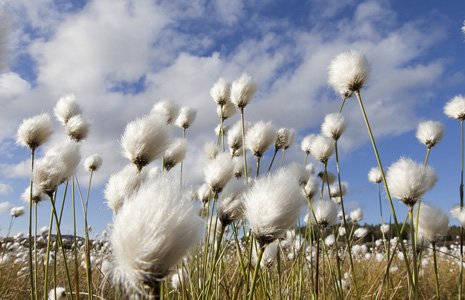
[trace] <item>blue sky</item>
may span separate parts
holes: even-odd
[[[11,17],[11,51],[9,68],[0,77],[0,200],[15,206],[23,205],[19,197],[28,182],[28,152],[14,144],[16,131],[22,119],[44,112],[51,113],[58,98],[69,93],[75,93],[86,117],[92,121],[91,136],[82,145],[82,158],[95,152],[103,156],[103,167],[97,175],[90,202],[90,222],[98,232],[111,222],[111,213],[104,202],[102,189],[109,175],[123,167],[127,162],[122,156],[118,142],[126,123],[148,112],[154,103],[164,98],[199,109],[197,119],[189,133],[189,148],[185,168],[189,184],[196,186],[202,182],[202,166],[205,161],[201,154],[202,144],[214,140],[213,129],[217,123],[214,104],[209,95],[209,89],[220,76],[232,81],[243,72],[249,72],[259,84],[259,91],[245,113],[249,121],[270,120],[278,127],[292,127],[298,131],[297,143],[287,153],[287,162],[304,160],[298,144],[306,134],[319,132],[319,127],[325,115],[338,109],[339,101],[327,84],[327,67],[330,60],[340,52],[355,48],[365,53],[371,65],[371,73],[363,94],[385,167],[404,155],[423,162],[426,149],[414,138],[418,121],[431,119],[443,122],[446,129],[443,141],[432,151],[430,163],[437,172],[438,181],[434,189],[425,196],[425,200],[448,211],[458,201],[459,165],[459,123],[446,118],[442,112],[444,104],[455,95],[464,93],[465,71],[465,37],[461,30],[465,5],[462,1],[379,1],[322,0],[304,1],[206,1],[200,0],[154,1],[106,0],[92,1],[8,0],[0,2]],[[363,207],[366,223],[379,222],[376,187],[367,181],[367,172],[376,163],[356,101],[350,100],[343,111],[350,127],[342,138],[342,179],[349,182],[348,207]],[[55,134],[47,146],[66,138],[59,124],[55,121]],[[6,234],[10,215],[4,211],[0,216],[0,234]],[[45,203],[40,206],[39,224],[43,225],[47,222],[49,206]],[[25,231],[26,218],[16,220],[13,232]],[[88,175],[81,168],[77,176],[82,186],[87,183]],[[396,204],[399,215],[405,215],[405,207]],[[181,132],[173,127],[172,135],[177,137]],[[70,223],[63,226],[66,233],[71,230]],[[237,122],[237,114],[228,124]]]

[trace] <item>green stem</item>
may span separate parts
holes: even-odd
[[[436,247],[436,243],[434,242],[432,242],[433,254],[433,258],[435,274],[436,286],[436,295],[437,299],[438,299],[442,298],[440,296],[439,279],[438,272],[437,260]]]
[[[263,255],[265,247],[264,244],[262,247],[262,244],[259,248],[259,251],[253,276],[252,281],[251,289],[248,296],[248,300],[252,300],[254,295],[255,288],[257,280],[261,262]]]
[[[382,175],[383,182],[393,218],[395,224],[397,236],[400,241],[402,241],[402,237],[400,233],[399,224],[396,213],[390,193],[385,174],[384,170],[375,141],[368,118],[365,111],[360,93],[360,91],[357,91],[356,94],[363,117],[366,125],[369,136],[371,141],[375,156]],[[412,273],[410,267],[406,249],[404,243],[400,243],[401,246],[401,250],[403,254],[405,259],[405,263],[408,275],[409,280],[411,285],[413,285],[412,278]]]
[[[248,176],[247,161],[246,152],[245,133],[245,128],[244,113],[244,109],[242,106],[241,111],[241,120],[242,128],[241,126],[242,134],[242,147],[243,151],[244,167],[244,179],[247,186],[248,183]]]
[[[47,245],[45,258],[44,287],[44,300],[47,300],[48,283],[48,279],[49,261],[50,255],[51,239],[53,223],[53,214],[52,207],[50,213],[49,227],[47,241]]]
[[[256,159],[256,178],[258,178],[260,171],[260,163],[261,157],[257,156]]]
[[[89,238],[88,217],[88,203],[93,175],[93,171],[91,171],[86,195],[86,198],[84,214],[85,236],[86,265],[87,281],[89,297],[89,299],[93,299],[92,273],[92,268],[90,258],[90,242]]]
[[[72,197],[71,195],[72,201],[73,225],[73,229],[74,249],[73,248],[74,256],[74,265],[75,269],[74,272],[75,290],[76,296],[79,300],[79,266],[78,259],[77,240],[76,219],[75,198],[75,184],[73,179],[72,186]]]
[[[418,300],[419,295],[418,292],[418,274],[417,255],[416,251],[415,234],[415,219],[413,213],[413,206],[409,207],[410,229],[412,248],[413,272],[413,295],[415,300]]]
[[[345,101],[346,103],[347,98],[348,97],[344,96],[338,112],[341,113],[344,107]]]
[[[32,198],[33,192],[33,182],[32,178],[33,174],[34,164],[35,149],[31,149],[31,167],[30,184],[29,207],[29,213],[28,236],[28,241],[29,239],[28,246],[29,254],[28,258],[29,268],[30,282],[31,292],[30,299],[37,299],[36,282],[34,282],[33,267],[32,243],[32,214],[33,202]],[[34,250],[37,252],[37,249]]]
[[[274,153],[272,157],[272,159],[268,168],[268,171],[267,172],[269,173],[271,169],[276,156],[278,151],[279,151],[279,149],[275,147]]]
[[[463,183],[464,167],[464,121],[462,120],[460,121],[461,133],[461,178],[459,190],[460,198],[460,208],[462,211],[464,204],[464,187]],[[463,227],[461,225],[460,234],[460,256],[461,260],[460,265],[459,288],[459,299],[462,299],[463,289],[463,266],[464,260],[463,247],[464,241],[463,237],[464,233]]]
[[[286,148],[283,148],[282,153],[281,161],[280,163],[280,167],[282,167],[284,163],[285,157]]]

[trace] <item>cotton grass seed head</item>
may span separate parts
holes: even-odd
[[[368,229],[363,227],[361,227],[359,228],[354,231],[354,235],[355,237],[360,239],[364,237],[368,234]]]
[[[211,190],[215,193],[221,192],[224,187],[232,177],[234,173],[234,165],[230,157],[227,153],[220,153],[215,159],[208,162],[204,168],[204,177],[205,181],[209,186]]]
[[[242,125],[240,121],[235,123],[231,128],[228,133],[227,137],[227,141],[230,149],[231,154],[234,156],[238,156],[242,154],[242,151],[238,151],[242,149]],[[251,125],[250,122],[245,121],[244,126],[244,131],[246,135]]]
[[[61,184],[63,178],[66,170],[66,166],[62,160],[55,156],[49,157],[46,156],[38,160],[35,164],[32,177],[34,184],[40,192],[47,194],[49,197],[52,196],[58,185]]]
[[[231,89],[231,102],[239,108],[242,109],[246,107],[250,102],[252,98],[255,94],[257,90],[257,86],[250,75],[246,73],[243,73],[240,78],[232,82]]]
[[[140,170],[145,166],[162,155],[168,145],[168,141],[169,139],[167,127],[154,115],[149,115],[128,123],[121,139],[121,144],[123,148],[123,154]]]
[[[176,119],[175,124],[179,127],[183,129],[187,129],[191,126],[195,119],[198,111],[190,107],[184,106],[179,110],[179,114]]]
[[[146,169],[139,172],[131,165],[127,165],[127,166],[118,172],[110,176],[110,177],[104,191],[104,196],[107,201],[107,205],[111,208],[114,214],[117,214],[120,209],[126,201],[129,198],[138,191],[141,185],[145,182],[148,175]]]
[[[68,180],[74,175],[75,175],[76,171],[81,159],[80,149],[80,145],[72,141],[68,140],[68,141],[62,143],[56,144],[49,148],[45,153],[45,157],[55,157],[63,163],[64,167],[63,178],[62,176],[61,182],[64,182]]]
[[[377,184],[382,182],[382,175],[381,171],[379,167],[374,167],[372,168],[371,168],[368,174],[368,178],[370,182],[375,183]]]
[[[101,166],[103,161],[101,156],[98,154],[94,154],[87,157],[84,163],[85,169],[89,172],[93,172],[98,170]]]
[[[22,206],[18,207],[14,207],[12,209],[11,207],[10,214],[13,218],[17,218],[24,215],[25,211],[25,208]]]
[[[213,99],[219,106],[223,106],[224,105],[228,102],[230,102],[231,86],[232,85],[223,78],[219,78],[218,80],[213,86],[210,90],[210,94]]]
[[[224,104],[225,105],[219,106],[217,106],[217,114],[219,118],[225,120],[229,118],[235,114],[237,110],[236,106],[231,102],[229,101]]]
[[[87,138],[89,130],[90,125],[86,119],[80,114],[71,117],[66,124],[66,131],[68,136],[73,140],[77,142],[79,142]]]
[[[301,208],[305,201],[300,189],[298,182],[289,170],[282,169],[274,173],[256,180],[252,187],[246,192],[244,197],[245,203],[245,214],[248,220],[252,230],[260,245],[264,246],[283,236],[288,229],[295,224],[299,216]]]
[[[363,218],[363,212],[361,208],[357,208],[352,211],[351,211],[349,215],[352,222],[360,222]]]
[[[17,136],[17,143],[30,149],[33,150],[45,143],[49,138],[53,132],[52,128],[52,124],[49,115],[45,113],[38,115],[24,120],[18,129]]]
[[[402,158],[390,166],[387,172],[387,182],[390,191],[393,196],[401,201],[408,206],[412,206],[428,191],[433,187],[436,181],[436,176],[434,170],[427,166],[425,167],[421,164],[417,163],[410,159],[406,158]]]
[[[330,192],[331,190],[330,196],[333,197],[340,197],[346,195],[348,191],[348,183],[346,182],[341,182],[341,186],[339,188],[339,183],[335,183],[330,186]]]
[[[68,95],[67,95],[60,98],[54,108],[54,112],[56,117],[62,124],[64,126],[66,125],[71,117],[81,114],[81,110],[76,100],[76,96],[72,94]]]
[[[267,122],[259,121],[252,126],[248,131],[246,136],[246,140],[247,148],[251,150],[254,156],[261,157],[268,148],[272,145],[275,140],[276,136],[276,132],[273,127],[271,122]]]
[[[345,98],[351,97],[356,92],[362,88],[368,79],[369,67],[368,61],[367,61],[365,56],[359,51],[349,50],[351,51],[344,52],[336,56],[330,63],[328,70],[329,77],[328,82],[331,87],[335,90],[335,92]]]
[[[184,160],[187,150],[187,140],[183,138],[178,138],[173,141],[168,147],[165,151],[163,155],[163,164],[164,168],[168,171],[183,160]]]
[[[302,165],[294,162],[292,163],[286,167],[294,176],[301,186],[305,186],[305,185],[309,179],[310,175],[310,172]]]
[[[290,133],[290,129],[286,128],[281,128],[276,131],[275,149],[277,150],[285,147],[285,146],[288,142],[289,137]]]
[[[453,217],[458,220],[461,226],[464,227],[465,227],[465,209],[463,206],[461,209],[460,205],[456,205],[450,212]]]
[[[211,190],[208,184],[204,183],[197,189],[197,195],[198,199],[202,201],[203,203],[207,203],[210,200],[211,196]]]
[[[215,143],[211,142],[207,142],[204,146],[203,149],[205,156],[210,160],[211,160],[215,159],[219,152],[219,149]]]
[[[129,200],[121,209],[115,218],[111,237],[115,266],[113,277],[115,282],[120,283],[129,291],[134,290],[146,296],[147,289],[153,289],[165,276],[169,275],[171,269],[187,252],[194,244],[200,241],[203,223],[196,215],[192,202],[183,197],[183,192],[179,188],[179,182],[172,176],[166,175],[160,177],[156,180],[146,184],[136,193]]]
[[[424,202],[421,203],[419,218],[418,219],[418,234],[424,239],[430,242],[434,242],[438,241],[448,234],[449,226],[449,219],[446,213],[445,213],[440,209],[432,206]],[[414,208],[414,219],[417,219],[418,210]]]
[[[61,287],[56,287],[55,289],[51,289],[48,294],[48,299],[51,300],[65,300],[67,295],[66,292],[65,288]],[[56,298],[55,296],[56,294]]]
[[[347,126],[347,125],[344,118],[341,113],[332,113],[327,115],[326,114],[324,121],[321,126],[321,131],[323,135],[336,141],[339,139],[344,132]]]
[[[444,131],[444,127],[442,123],[434,121],[423,121],[425,122],[420,122],[417,128],[416,135],[417,139],[423,144],[429,148],[433,147],[442,139]]]
[[[448,101],[444,107],[444,113],[450,118],[456,119],[461,121],[465,120],[465,97],[461,95],[460,95],[453,97],[449,102]]]
[[[161,117],[165,122],[166,124],[170,124],[174,123],[178,116],[179,110],[179,106],[175,103],[171,101],[167,100],[162,100],[154,104],[154,105],[151,111],[151,114],[155,116],[157,118]]]
[[[315,134],[312,134],[305,136],[301,143],[301,150],[307,154],[308,156],[311,152],[311,145],[314,140],[316,137],[316,135]]]
[[[37,204],[43,200],[46,199],[46,195],[34,185],[33,184],[32,194],[32,198],[31,196],[30,186],[27,187],[21,195],[21,198],[24,202],[29,203],[31,199],[32,199],[33,204]]]
[[[317,135],[313,140],[310,147],[310,152],[315,159],[325,164],[329,159],[334,152],[334,142],[330,139],[321,135]]]
[[[241,180],[233,180],[228,183],[225,187],[221,193],[218,204],[218,217],[221,222],[225,227],[235,221],[239,219],[243,216],[244,209],[244,205],[243,194],[246,189],[245,183]]]
[[[242,158],[235,156],[237,157],[233,157],[232,159],[234,166],[234,176],[237,180],[238,179],[243,176],[245,169],[244,163]],[[248,173],[250,173],[250,169],[248,166]]]
[[[312,202],[311,208],[314,212],[309,212],[310,223],[316,224],[324,228],[337,224],[337,208],[336,204],[332,201],[325,199],[320,199]]]

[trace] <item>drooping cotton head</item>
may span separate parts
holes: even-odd
[[[247,148],[251,150],[254,156],[261,157],[268,148],[272,145],[275,140],[276,135],[276,131],[273,127],[271,122],[267,122],[259,121],[252,126],[248,131],[246,137],[246,144]]]
[[[312,200],[314,196],[318,193],[319,189],[319,183],[318,179],[314,176],[310,176],[304,188],[304,193],[308,200]]]
[[[448,101],[444,107],[444,113],[450,118],[456,119],[461,121],[465,120],[465,97],[461,95],[460,95],[453,97],[449,102]]]
[[[419,141],[423,144],[429,148],[433,147],[442,139],[444,131],[444,127],[442,123],[434,121],[426,121],[424,122],[420,122],[417,128],[416,136]]]
[[[228,183],[225,187],[221,193],[218,204],[218,216],[220,221],[223,226],[227,226],[233,222],[239,219],[243,216],[244,209],[244,205],[243,194],[246,189],[245,183],[241,180],[233,180]]]
[[[227,136],[227,140],[230,150],[230,151],[233,156],[237,156],[242,154],[242,151],[238,151],[242,149],[242,125],[240,121],[233,125],[229,131]],[[244,126],[244,131],[246,135],[250,127],[250,123],[245,121]]]
[[[330,63],[328,70],[329,79],[328,80],[329,85],[335,90],[335,92],[345,98],[351,97],[356,92],[362,88],[368,79],[369,65],[364,55],[358,51],[351,50],[346,52],[341,53],[334,58]]]
[[[60,98],[54,108],[54,112],[57,119],[65,126],[68,122],[71,117],[81,114],[81,110],[78,104],[77,103],[75,95],[71,94],[67,95]]]
[[[203,149],[205,156],[210,160],[211,160],[215,159],[219,152],[219,149],[215,143],[211,142],[207,142],[204,146]]]
[[[179,114],[176,119],[175,124],[179,127],[183,129],[187,129],[191,126],[195,119],[198,111],[190,107],[184,106],[179,110]]]
[[[31,196],[30,186],[27,187],[21,195],[21,198],[24,202],[29,203],[31,199],[32,199],[33,204],[37,204],[43,200],[47,199],[46,198],[46,194],[44,194],[41,190],[36,187],[36,185],[33,185],[32,194],[32,198]]]
[[[379,167],[374,167],[372,168],[371,168],[368,174],[368,178],[370,182],[375,183],[377,184],[382,182],[382,175],[381,171]]]
[[[138,172],[132,165],[128,165],[118,172],[110,176],[110,177],[104,191],[104,196],[107,201],[107,205],[111,208],[114,214],[117,214],[120,209],[126,201],[129,198],[138,191],[140,187],[146,180],[148,174],[145,169],[140,172]]]
[[[87,138],[89,130],[90,125],[86,119],[80,114],[71,117],[66,124],[66,131],[68,136],[72,139],[77,142],[79,142]]]
[[[231,102],[229,101],[222,106],[217,106],[217,114],[219,118],[225,120],[229,118],[235,114],[237,110],[236,106]]]
[[[352,222],[360,222],[363,218],[363,212],[361,208],[357,208],[353,210],[352,210],[349,215]]]
[[[428,191],[433,187],[436,181],[436,176],[434,170],[428,166],[424,167],[423,164],[419,164],[408,158],[402,158],[389,167],[386,178],[391,194],[408,206],[412,206]]]
[[[334,152],[334,142],[330,139],[321,135],[317,135],[313,140],[310,147],[310,152],[314,158],[323,163],[327,163],[327,162],[330,157]]]
[[[63,161],[59,157],[53,156],[48,157],[46,156],[36,161],[33,172],[32,179],[35,185],[40,192],[44,193],[51,197],[59,184],[63,181],[64,175],[66,171],[66,167]]]
[[[61,287],[56,287],[58,288],[52,289],[50,290],[48,294],[48,299],[51,300],[65,300],[67,295],[66,292],[65,288]],[[56,294],[56,298],[55,296]]]
[[[64,170],[63,177],[60,181],[64,182],[70,179],[74,174],[75,176],[76,171],[81,159],[80,149],[80,145],[72,141],[67,141],[62,143],[56,144],[49,148],[45,153],[45,157],[56,157],[61,160],[65,168]]]
[[[281,169],[275,173],[259,179],[255,181],[254,185],[245,193],[245,214],[249,222],[251,228],[260,245],[266,245],[281,237],[290,227],[294,225],[299,216],[300,210],[305,201],[297,180],[290,174],[289,170]]]
[[[103,161],[101,156],[98,154],[94,154],[87,157],[84,163],[85,169],[89,172],[94,172],[98,170],[101,166]]]
[[[17,218],[24,215],[25,211],[25,208],[22,206],[18,207],[14,207],[12,209],[11,207],[10,214],[13,218]]]
[[[29,148],[33,150],[45,143],[49,138],[53,132],[50,118],[48,114],[44,113],[24,120],[18,129],[17,136],[17,142],[18,144]]]
[[[348,183],[346,182],[341,182],[341,186],[339,186],[339,183],[335,183],[330,186],[330,192],[331,190],[330,196],[333,197],[340,197],[345,195],[348,191]]]
[[[183,197],[183,193],[179,188],[179,182],[173,176],[159,176],[156,180],[146,184],[126,202],[115,218],[111,238],[112,249],[115,260],[115,267],[113,277],[115,282],[120,283],[129,291],[134,290],[146,296],[146,288],[153,288],[162,279],[170,273],[170,269],[179,261],[194,244],[200,241],[203,223],[196,215],[192,202]]]
[[[155,103],[151,111],[151,115],[158,119],[161,117],[164,121],[167,124],[171,124],[175,121],[178,116],[179,110],[179,106],[175,103],[171,101],[167,100],[162,100],[156,103]]]
[[[164,168],[168,171],[183,160],[184,160],[187,150],[187,140],[182,138],[178,138],[173,141],[168,147],[165,151],[163,155],[163,164]]]
[[[204,168],[204,177],[205,181],[209,186],[214,193],[219,193],[232,177],[234,174],[234,165],[232,161],[230,156],[226,153],[220,153],[215,159],[208,162],[207,163]]]
[[[223,106],[224,105],[228,102],[230,101],[231,88],[231,84],[228,82],[223,78],[219,78],[217,82],[215,82],[215,83],[210,90],[210,94],[213,99],[219,106]]]
[[[211,196],[211,190],[208,184],[204,183],[197,189],[197,195],[198,199],[202,201],[203,203],[207,203],[210,200]]]
[[[458,220],[461,226],[464,227],[465,227],[465,209],[463,206],[461,209],[460,205],[456,205],[450,212],[453,217]]]
[[[315,134],[311,134],[304,137],[301,143],[301,150],[307,154],[308,156],[311,152],[311,145],[316,136]]]
[[[421,203],[419,218],[418,219],[418,232],[419,236],[426,240],[430,242],[434,242],[438,241],[448,234],[449,226],[449,219],[446,213],[440,209],[432,206],[424,202]],[[414,209],[414,219],[417,220],[418,209]]]
[[[310,212],[309,215],[310,221],[314,224],[316,224],[324,228],[337,224],[337,208],[336,204],[332,201],[325,199],[320,199],[312,202],[311,210],[312,209],[314,213]]]
[[[327,115],[326,114],[324,121],[321,126],[321,131],[323,135],[336,141],[339,139],[344,132],[347,126],[347,125],[343,116],[341,113],[332,113]]]
[[[123,154],[140,170],[145,166],[162,155],[169,143],[169,138],[167,128],[155,115],[150,115],[135,120],[127,124],[121,140],[121,144],[123,148]]]
[[[255,94],[257,90],[257,86],[250,75],[246,73],[242,73],[241,77],[232,82],[231,89],[231,102],[239,108],[242,109],[248,105]]]

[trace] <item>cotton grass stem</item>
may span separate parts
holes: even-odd
[[[29,253],[28,257],[29,271],[31,291],[31,299],[37,299],[37,293],[36,288],[37,280],[37,276],[34,277],[33,270],[33,266],[32,243],[32,214],[33,202],[32,198],[33,190],[33,179],[32,181],[34,167],[35,149],[31,149],[31,168],[30,183],[29,206],[29,213],[28,236],[28,247]],[[35,254],[37,254],[37,248],[34,248]],[[37,264],[35,267],[37,268]],[[11,222],[10,227],[11,229]]]
[[[441,299],[440,294],[439,279],[438,272],[437,259],[436,242],[432,242],[433,254],[434,269],[435,271],[436,295],[437,299]]]
[[[397,216],[386,180],[386,178],[382,163],[379,154],[369,121],[365,111],[360,93],[360,91],[357,91],[356,94],[361,111],[365,122],[370,139],[372,144],[373,149],[378,165],[380,169],[386,193],[389,203],[391,209],[392,215],[396,229],[397,237],[402,241],[402,236],[399,228],[399,224]],[[412,274],[407,256],[407,252],[403,243],[400,243],[401,247],[401,250],[403,254],[405,259],[405,263],[407,271],[410,284],[414,285],[413,284],[412,279]]]
[[[241,121],[242,139],[242,147],[243,151],[244,167],[244,179],[246,184],[248,184],[248,174],[247,159],[246,155],[245,130],[244,111],[244,107],[241,107]]]
[[[275,148],[272,158],[272,159],[268,168],[268,172],[267,170],[268,174],[270,172],[276,156],[278,151],[280,150],[277,148]],[[307,155],[308,157],[308,154]]]
[[[248,300],[252,300],[253,298],[254,293],[256,284],[258,278],[258,274],[260,269],[260,266],[263,255],[265,249],[265,245],[260,245],[258,255],[254,272],[252,280],[252,285],[251,283],[250,291],[248,296]]]
[[[462,209],[464,205],[464,187],[463,183],[464,167],[464,122],[461,118],[460,124],[461,130],[461,178],[459,190],[460,196],[460,209]],[[464,231],[462,226],[461,225],[460,232],[460,264],[459,287],[459,299],[462,299],[463,291],[463,268],[464,259],[463,248],[464,240],[463,235],[464,237]]]
[[[413,277],[413,296],[415,300],[419,300],[418,285],[418,269],[417,256],[416,247],[415,228],[414,223],[415,225],[415,220],[413,212],[413,206],[409,207],[410,229],[412,247]]]
[[[88,290],[89,295],[89,299],[93,299],[92,273],[92,268],[90,258],[90,242],[89,237],[88,214],[88,203],[90,192],[91,185],[94,171],[91,171],[86,195],[86,198],[84,210],[84,214],[85,236],[85,252],[86,270]]]
[[[72,203],[73,225],[73,234],[74,250],[73,248],[74,256],[74,266],[75,268],[74,273],[75,291],[78,298],[79,296],[79,267],[78,260],[77,239],[77,231],[76,218],[75,197],[75,184],[73,179],[72,186]]]

